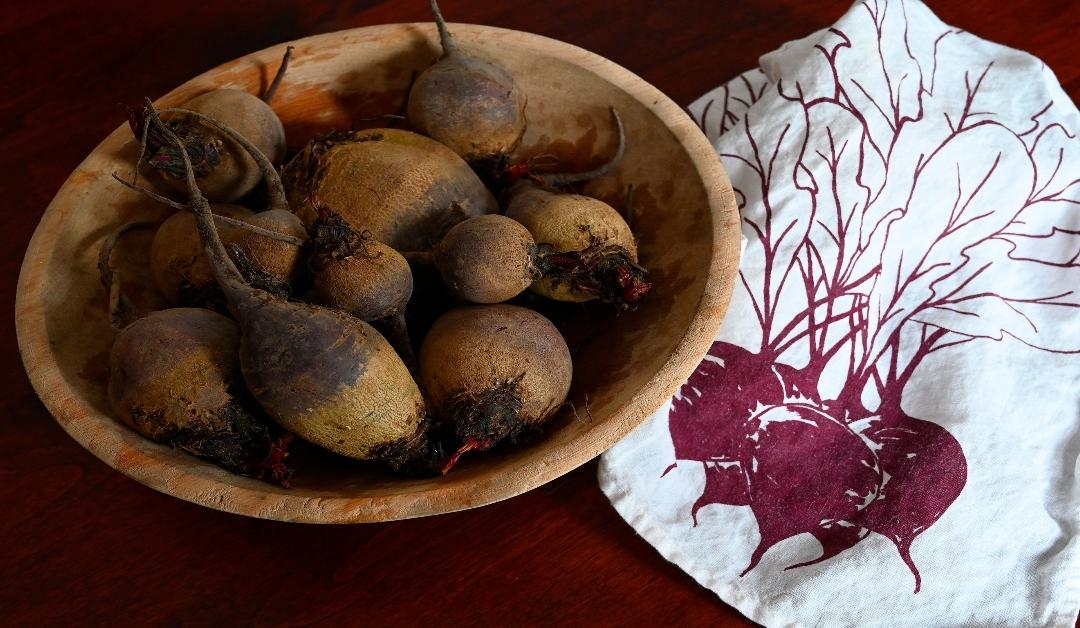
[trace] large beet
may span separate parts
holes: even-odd
[[[290,472],[281,463],[267,468],[259,466],[271,457],[274,446],[269,422],[262,418],[244,389],[239,358],[240,332],[236,323],[222,315],[205,309],[177,308],[154,312],[136,321],[119,332],[110,351],[108,395],[111,408],[119,419],[146,437],[177,447],[238,473],[259,475],[268,470],[278,481],[287,482]]]
[[[504,440],[515,441],[519,436],[538,429],[565,402],[571,383],[573,367],[569,350],[557,328],[546,317],[526,308],[504,304],[459,307],[438,318],[425,339],[420,352],[420,379],[439,419],[453,427],[456,436],[463,444],[461,451],[488,448]]]
[[[332,133],[312,140],[286,167],[283,175],[293,210],[310,226],[319,218],[319,207],[324,206],[339,214],[355,230],[396,249],[406,251],[426,250],[439,241],[448,229],[469,217],[496,212],[499,208],[494,198],[467,163],[450,149],[436,141],[412,132],[395,129],[373,129],[361,131]]]

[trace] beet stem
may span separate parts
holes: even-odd
[[[305,240],[263,228],[232,217],[214,214],[216,220],[251,232],[267,238],[280,241],[298,246],[304,246]],[[113,172],[112,177],[118,182],[128,188],[156,201],[178,210],[188,210],[188,206],[158,194],[144,187],[125,181]]]
[[[245,298],[255,297],[260,291],[249,286],[227,252],[215,227],[209,203],[199,188],[195,178],[193,166],[180,138],[161,119],[153,104],[148,102],[147,109],[148,124],[157,124],[168,140],[177,146],[185,167],[185,179],[189,195],[189,208],[195,215],[198,232],[215,278],[233,307]]]
[[[439,470],[442,475],[446,475],[457,463],[461,456],[465,453],[479,447],[480,443],[474,439],[469,439],[451,455]]]
[[[281,63],[273,80],[262,99],[265,103],[269,104],[279,87],[286,73],[294,48],[293,46],[288,46],[283,56]]]
[[[438,5],[436,0],[431,0],[430,3],[432,12],[434,16],[439,33],[444,58],[457,51],[456,45],[453,41],[444,18]]]
[[[112,176],[116,181],[128,188],[136,192],[157,202],[161,203],[178,210],[185,210],[188,208],[183,204],[156,193],[146,188],[135,183],[126,181],[120,177],[114,172]]]
[[[132,183],[135,184],[138,180],[140,166],[146,158],[148,138],[149,136],[149,125],[144,115],[143,117],[142,128],[140,136],[140,151],[133,168],[132,177]]]
[[[213,126],[239,144],[254,160],[268,186],[270,202],[268,209],[291,211],[288,204],[281,178],[271,161],[253,144],[239,133],[227,125],[207,115],[181,108],[169,108],[161,111],[161,113],[177,113],[192,116]],[[186,156],[186,151],[181,146],[181,150]],[[185,159],[187,163],[191,159]]]
[[[285,461],[289,455],[288,448],[295,438],[291,432],[285,432],[281,437],[271,442],[266,455],[262,458],[249,463],[246,472],[260,479],[277,483],[284,488],[290,488],[293,471]]]
[[[306,240],[260,227],[244,221],[226,216],[214,214],[214,219],[220,222],[225,223],[267,238],[283,242],[297,246],[303,246],[306,242]]]
[[[625,149],[625,130],[620,116],[615,108],[611,106],[610,110],[617,129],[617,146],[615,154],[605,163],[595,169],[579,173],[562,173],[542,175],[536,175],[537,179],[544,185],[551,188],[566,186],[590,181],[607,175],[616,167],[623,157]]]

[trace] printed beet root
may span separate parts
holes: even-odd
[[[563,337],[551,322],[533,310],[504,304],[461,307],[450,311],[438,319],[425,338],[420,355],[420,380],[438,418],[452,429],[459,444],[458,451],[447,459],[443,472],[448,471],[465,451],[487,449],[504,440],[514,442],[526,433],[536,430],[566,401],[573,370],[570,353]]]
[[[192,162],[201,189],[206,197],[214,202],[225,203],[233,202],[254,190],[263,177],[253,159],[242,146],[203,121],[188,115],[181,115],[165,121],[169,128],[182,139],[183,148]],[[223,122],[244,136],[274,163],[279,163],[285,156],[285,133],[282,123],[269,104],[285,73],[292,51],[290,46],[284,56],[276,77],[263,98],[237,89],[215,89],[184,102],[183,107]],[[178,191],[184,191],[184,163],[180,156],[180,149],[169,142],[163,135],[146,124],[144,112],[132,112],[130,123],[132,130],[142,141],[145,160],[161,174],[165,183]]]
[[[413,85],[408,98],[407,117],[412,127],[447,146],[473,165],[505,167],[510,154],[520,143],[526,128],[525,108],[526,98],[508,71],[500,65],[471,56],[458,47],[448,29],[436,1],[431,0],[431,8],[438,27],[443,54],[440,60],[419,75]]]

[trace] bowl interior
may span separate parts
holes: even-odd
[[[157,489],[216,508],[275,519],[327,522],[384,520],[459,510],[518,494],[566,472],[602,452],[659,407],[693,369],[711,341],[727,303],[738,262],[737,215],[730,186],[708,143],[678,107],[632,74],[585,51],[538,36],[477,26],[453,25],[460,47],[477,56],[498,61],[512,72],[527,95],[528,132],[516,156],[554,155],[565,170],[593,167],[613,152],[615,139],[608,107],[616,107],[624,120],[628,142],[625,156],[615,173],[591,184],[585,191],[623,210],[628,185],[634,184],[631,224],[640,241],[640,259],[655,287],[637,310],[616,317],[605,307],[545,305],[544,312],[562,328],[574,355],[575,375],[570,401],[539,440],[466,459],[447,477],[419,479],[395,478],[374,467],[299,448],[294,486],[287,490],[225,472],[183,453],[146,440],[110,417],[105,395],[111,335],[106,317],[106,298],[97,278],[96,255],[106,235],[125,221],[165,216],[165,211],[119,186],[109,175],[129,172],[137,147],[126,127],[112,133],[68,179],[42,220],[24,262],[17,303],[20,344],[28,371],[45,403],[69,433],[113,467]],[[289,72],[273,103],[286,128],[290,152],[315,135],[328,130],[380,124],[366,119],[399,112],[413,76],[439,57],[432,25],[409,24],[364,28],[299,40]],[[258,92],[273,76],[284,45],[233,61],[190,81],[161,99],[161,106],[175,106],[204,91],[223,86]],[[145,304],[156,300],[145,272],[149,234],[133,236],[119,254],[125,289]]]

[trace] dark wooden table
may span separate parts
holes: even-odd
[[[595,462],[516,499],[468,512],[391,524],[323,527],[252,520],[195,506],[148,489],[108,468],[65,435],[37,400],[19,361],[12,318],[16,280],[23,253],[41,213],[71,170],[123,118],[117,104],[158,96],[200,72],[238,56],[286,40],[355,26],[429,19],[426,0],[352,0],[193,2],[10,0],[0,8],[0,182],[0,290],[6,303],[0,361],[0,625],[191,624],[237,625],[444,624],[643,625],[684,623],[741,626],[750,623],[663,559],[620,519],[597,488]],[[634,71],[684,105],[741,70],[754,66],[759,55],[834,22],[847,8],[848,0],[645,0],[512,2],[443,0],[449,19],[530,31],[583,46]],[[1075,101],[1080,93],[1080,4],[1069,0],[943,0],[931,4],[944,20],[981,36],[1035,53],[1047,62]]]

